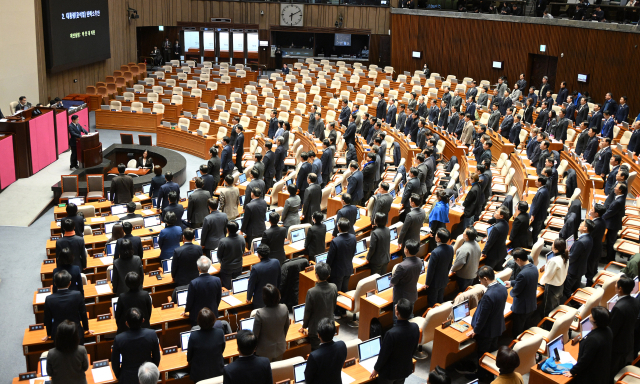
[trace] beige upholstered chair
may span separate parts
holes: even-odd
[[[104,175],[87,175],[87,201],[97,200],[104,199]]]
[[[66,202],[69,198],[73,198],[77,197],[79,193],[78,176],[76,175],[62,175],[61,178],[61,184],[60,182],[62,192],[59,199],[59,203]]]
[[[360,280],[357,284],[356,289],[346,292],[338,292],[337,305],[345,309],[352,314],[353,321],[347,324],[352,327],[358,327],[357,316],[358,318],[360,303],[360,297],[366,292],[375,288],[376,279],[381,276],[377,273]]]
[[[422,337],[419,343],[422,347],[423,345],[433,341],[435,329],[447,320],[447,319],[451,313],[453,306],[451,302],[445,302],[427,310],[423,316],[419,317],[415,317],[409,321],[418,325],[422,332]],[[427,353],[424,352],[413,355],[422,359],[427,357]]]

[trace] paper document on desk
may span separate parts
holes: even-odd
[[[374,369],[375,364],[376,364],[378,357],[379,356],[375,356],[364,361],[365,362],[360,362],[360,365],[368,371],[368,372],[372,373]]]
[[[113,257],[105,256],[101,258],[100,259],[104,266],[105,265],[109,265],[113,264]]]
[[[371,302],[379,306],[386,304],[388,301],[376,295],[373,295],[367,298],[370,302]]]
[[[470,325],[471,325],[472,320],[472,316],[470,315],[468,316],[467,316],[461,319],[461,321],[466,323]]]
[[[507,315],[511,310],[512,304],[510,303],[505,303],[504,311],[504,315]]]
[[[212,265],[211,265],[208,271],[209,274],[215,273],[219,271]]]
[[[236,306],[241,304],[242,302],[238,299],[232,296],[226,296],[228,297],[223,297],[222,300],[231,306]]]
[[[125,172],[128,171],[136,171],[139,169],[137,168],[127,168],[126,167]]]
[[[109,366],[99,368],[93,369],[92,368],[91,372],[95,383],[99,383],[108,381],[113,380],[113,376],[112,374],[111,367]]]
[[[142,212],[144,213],[142,214],[149,215],[153,215],[156,213],[153,211],[148,209],[144,209]]]
[[[104,294],[108,294],[112,293],[112,289],[111,289],[110,285],[106,284],[101,284],[103,285],[97,285],[96,287],[96,291],[97,293],[102,295]]]
[[[352,261],[353,264],[360,265],[364,264],[366,261],[366,259],[357,258],[353,258]]]
[[[48,292],[44,293],[40,293],[36,294],[35,303],[38,304],[42,304],[44,303],[47,296],[51,295],[51,292]]]
[[[0,122],[5,122],[8,120],[6,119],[0,119]]]
[[[417,284],[417,290],[419,291],[425,287],[425,285],[418,283]]]
[[[392,241],[391,240],[390,244],[398,246],[398,241],[397,239]]]
[[[341,378],[342,384],[349,384],[355,381],[355,379],[345,373],[341,371]]]
[[[560,358],[560,362],[561,364],[565,364],[570,363],[574,365],[578,363],[577,362],[569,352],[565,351],[558,351]]]
[[[305,242],[303,241],[299,241],[291,243],[290,242],[289,246],[297,250],[302,250],[304,247]]]
[[[92,222],[105,222],[106,218],[104,217],[95,217],[91,218]]]

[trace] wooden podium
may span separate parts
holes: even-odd
[[[99,139],[99,133],[95,131],[95,133],[83,136],[76,139],[78,160],[82,168],[92,167],[101,164],[103,159],[102,150],[102,145]]]

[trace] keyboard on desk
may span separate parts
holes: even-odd
[[[469,327],[470,326],[465,323],[460,322],[456,323],[452,323],[450,327],[462,333],[463,332],[467,331]]]

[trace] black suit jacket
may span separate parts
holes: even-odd
[[[82,337],[83,331],[89,330],[88,321],[84,297],[79,291],[65,289],[61,289],[56,292],[46,297],[44,307],[44,322],[48,336],[54,339],[56,334],[58,325],[66,320],[76,323],[80,337],[81,344],[84,344],[84,337]]]
[[[402,205],[404,209],[408,209],[410,206],[410,200],[411,194],[417,194],[422,196],[422,191],[419,179],[417,177],[411,179],[407,181],[406,185],[405,185],[401,201]]]
[[[141,257],[135,256],[128,259],[122,258],[113,261],[113,277],[111,281],[113,293],[117,295],[129,290],[125,283],[126,275],[130,272],[136,272],[140,277],[144,277],[144,272]],[[142,281],[139,287],[142,288]]]
[[[640,311],[640,304],[637,299],[627,295],[619,299],[610,313],[610,321],[609,326],[613,333],[613,344],[615,347],[612,352],[616,355],[628,355],[632,352],[634,345],[634,331],[636,320]]]
[[[549,192],[546,186],[541,186],[538,190],[532,201],[530,212],[530,216],[534,217],[535,221],[541,221],[545,220],[548,215],[547,211],[550,203],[550,197]]]
[[[316,184],[314,184],[308,187],[303,198],[303,211],[304,221],[308,223],[312,223],[312,214],[317,211],[320,211],[322,196],[322,190],[320,186]]]
[[[507,249],[505,243],[509,233],[509,226],[506,220],[498,220],[491,231],[488,238],[485,246],[482,252],[482,254],[486,255],[485,264],[493,268],[497,265],[503,262],[507,254]]]
[[[213,196],[213,194],[217,186],[216,180],[214,179],[213,175],[207,174],[206,174],[202,176],[202,179],[204,183],[203,190],[208,191],[211,196]]]
[[[525,247],[529,247],[529,215],[526,213],[520,213],[514,220],[509,238],[511,242],[510,248]]]
[[[74,260],[73,265],[80,266],[81,272],[85,269],[87,264],[84,238],[76,235],[72,236],[64,236],[56,241],[56,255],[60,255],[63,248],[69,248],[71,252],[74,256]],[[57,264],[59,262],[56,260]]]
[[[130,330],[116,336],[113,343],[111,359],[113,372],[118,379],[118,382],[124,384],[134,384],[138,383],[138,370],[141,365],[146,362],[153,362],[156,366],[160,363],[161,355],[158,338],[154,330],[144,328],[136,330]],[[120,355],[122,355],[122,363],[120,363]]]
[[[163,208],[162,207],[161,216],[162,221],[164,221],[164,218],[167,212],[174,212],[180,226],[184,228],[184,225],[183,225],[181,220],[184,212],[184,208],[182,204],[178,203],[174,203],[176,204],[169,204]]]
[[[622,227],[622,220],[625,214],[625,197],[621,195],[616,197],[602,217],[605,221],[608,231],[619,231]]]
[[[262,236],[261,244],[268,245],[270,249],[269,257],[278,260],[281,266],[283,264],[286,258],[284,247],[284,243],[287,237],[287,229],[281,226],[272,226],[265,230]]]
[[[613,335],[609,327],[593,329],[585,338],[580,341],[579,352],[576,365],[569,371],[575,376],[571,383],[580,384],[608,383],[610,380],[612,345]]]
[[[514,280],[511,280],[511,286],[513,287],[510,293],[513,299],[512,311],[517,314],[527,314],[533,312],[537,307],[537,297],[536,299],[538,276],[538,269],[534,264],[529,263],[522,267],[520,272]]]
[[[121,175],[115,177],[111,182],[111,201],[115,204],[122,204],[126,203],[131,202],[134,194],[133,180],[131,176],[121,174]]]
[[[348,233],[341,233],[331,241],[327,259],[327,263],[331,268],[331,275],[335,277],[342,277],[351,276],[353,273],[353,268],[352,259],[355,254],[356,244],[356,239],[355,235]]]
[[[413,353],[419,342],[420,335],[419,326],[406,320],[398,320],[396,324],[386,333],[382,342],[378,359],[374,367],[382,379],[391,380],[404,379],[413,373],[413,364],[412,359]]]
[[[73,220],[75,227],[75,234],[78,236],[83,237],[84,235],[84,216],[83,216],[81,212],[80,214],[72,215],[74,216],[69,215],[64,219],[68,218],[72,220]]]
[[[222,329],[215,327],[209,330],[202,330],[192,331],[190,335],[187,355],[187,359],[190,369],[190,378],[194,383],[222,375],[224,371],[224,362],[223,355],[226,345],[224,338],[224,333]]]
[[[570,249],[568,274],[574,277],[580,278],[587,272],[587,262],[593,242],[591,235],[585,235],[578,237]]]
[[[228,218],[225,213],[218,211],[213,211],[203,219],[203,224],[200,244],[204,246],[204,248],[212,250],[218,247],[220,240],[226,236],[226,226],[228,222]]]
[[[119,258],[120,254],[120,250],[123,242],[125,238],[130,241],[133,249],[133,254],[142,258],[143,256],[143,248],[140,237],[129,234],[121,238],[116,241],[116,246],[114,252],[114,260]]]
[[[52,276],[55,276],[59,271],[66,270],[71,276],[71,284],[68,289],[74,291],[79,291],[84,298],[83,282],[82,281],[81,272],[78,266],[74,265],[58,265],[53,271]],[[58,290],[57,286],[54,283],[53,286],[52,293],[56,293]]]
[[[149,196],[153,198],[157,198],[159,195],[160,191],[160,187],[166,183],[164,176],[160,175],[159,175],[152,177],[150,189]]]
[[[304,196],[304,192],[309,185],[307,180],[308,174],[312,172],[312,165],[305,161],[300,167],[297,175],[296,186],[298,187],[300,196]]]
[[[243,237],[236,233],[224,238],[220,240],[218,247],[218,256],[221,265],[220,270],[228,273],[239,272],[242,270],[242,258],[245,248],[245,241]]]
[[[463,203],[464,211],[464,217],[471,217],[476,215],[482,207],[482,202],[484,201],[481,184],[478,181],[477,183],[473,183],[471,189],[467,194]]]
[[[214,191],[220,181],[220,176],[221,160],[220,158],[216,156],[217,157],[211,157],[207,163],[208,167],[208,173],[213,176],[214,182]]]
[[[266,230],[265,219],[268,207],[266,201],[262,198],[256,198],[244,206],[244,217],[242,221],[242,232],[249,238],[254,238],[260,236]]]
[[[252,300],[254,310],[265,306],[262,295],[263,287],[268,284],[272,284],[276,287],[280,287],[281,275],[281,264],[277,259],[267,258],[252,266],[248,285],[247,296],[247,300]]]
[[[150,318],[153,306],[150,294],[144,290],[141,289],[137,290],[124,292],[119,295],[115,313],[114,315],[117,325],[117,333],[120,334],[130,329],[126,324],[126,315],[130,308],[138,308],[141,312],[142,316],[144,319],[142,326],[144,328],[150,328]]]
[[[453,251],[453,247],[447,244],[440,244],[432,251],[428,263],[427,274],[425,283],[429,288],[438,289],[444,288],[447,284],[449,280],[449,271],[452,265],[454,252]]]
[[[207,307],[213,311],[216,319],[218,316],[218,309],[221,299],[221,290],[222,286],[219,278],[206,273],[204,273],[191,281],[188,289],[187,302],[185,308],[185,312],[188,312],[190,320],[192,326],[197,324],[197,318],[199,313],[202,308]]]
[[[249,356],[241,356],[235,359],[232,363],[225,366],[223,370],[223,384],[244,384],[248,383],[257,384],[273,384],[272,379],[272,373],[269,359],[265,357],[258,357],[254,355]]]
[[[598,144],[599,144],[598,140],[596,136],[593,137],[588,139],[588,142],[584,151],[583,156],[586,162],[591,163],[592,163],[598,150]]]
[[[175,191],[177,194],[178,202],[180,198],[180,188],[178,184],[172,181],[171,182],[167,182],[161,186],[159,192],[157,200],[157,207],[161,207],[163,209],[169,204],[168,195],[171,191]],[[178,216],[179,219],[182,216]]]
[[[174,252],[171,268],[171,275],[176,286],[182,286],[187,285],[200,274],[197,267],[197,261],[202,255],[202,247],[191,243],[186,243],[175,249]]]
[[[307,230],[305,241],[305,245],[304,249],[309,257],[311,259],[317,255],[326,252],[326,226],[321,223],[319,224],[314,224],[310,227]]]
[[[593,220],[595,226],[591,233],[592,241],[593,239],[593,244],[592,248],[590,252],[589,260],[599,260],[600,256],[602,252],[602,242],[604,234],[606,230],[606,225],[605,221],[601,218],[597,218]]]
[[[548,118],[548,110],[541,110],[538,114],[537,118],[535,122],[536,127],[542,128],[546,127],[546,125]]]
[[[81,138],[81,132],[88,134],[88,133],[83,127],[78,124],[74,124],[72,123],[68,125],[69,139],[69,145],[72,147],[76,147],[76,140],[77,138]],[[29,108],[24,108],[27,109]],[[18,110],[17,108],[16,111]]]
[[[317,350],[311,352],[307,360],[307,364],[305,370],[305,380],[307,384],[341,383],[341,371],[347,356],[347,349],[346,344],[342,341],[331,341],[321,344]]]
[[[357,219],[358,209],[356,206],[349,204],[342,207],[337,213],[335,222],[337,223],[340,218],[344,217],[348,219],[350,223],[350,226],[348,232],[355,235],[355,231],[354,226]],[[333,233],[334,237],[338,236],[338,228],[336,224]]]

